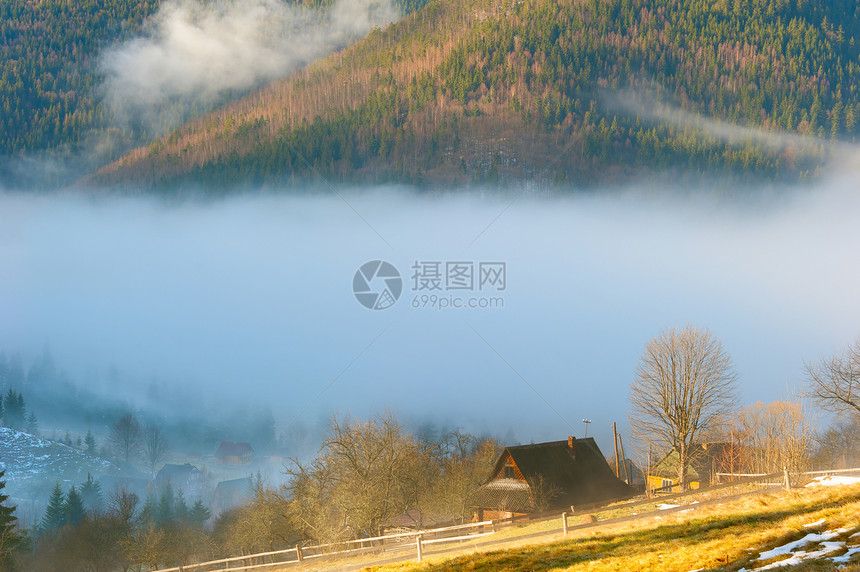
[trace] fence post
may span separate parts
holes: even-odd
[[[784,482],[785,490],[790,492],[791,488],[789,473],[786,466],[785,468],[784,466],[783,474],[784,472]]]
[[[303,561],[303,557],[302,548],[300,544],[297,544],[296,547],[297,560],[298,562],[302,562]]]
[[[422,539],[420,533],[416,538],[417,556],[417,560],[419,563],[422,562]]]
[[[563,536],[567,537],[568,531],[567,512],[563,512],[561,516],[562,516],[562,518]]]

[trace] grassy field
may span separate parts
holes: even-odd
[[[637,521],[572,532],[567,538],[552,537],[545,541],[513,542],[503,549],[427,559],[424,563],[409,562],[366,568],[372,572],[466,570],[472,571],[523,570],[619,571],[650,570],[689,572],[695,570],[754,570],[763,568],[785,570],[860,570],[860,553],[844,556],[855,546],[860,552],[860,533],[860,485],[850,486],[808,488],[744,498],[696,508],[692,511],[664,514]],[[761,553],[801,539],[808,541],[793,552],[776,550],[772,555]],[[818,558],[802,558],[804,554],[820,554]],[[523,527],[518,532],[529,533],[531,527]]]

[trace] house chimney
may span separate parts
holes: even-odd
[[[568,439],[568,446],[571,451],[575,451],[575,442],[576,438],[573,436],[569,436]]]

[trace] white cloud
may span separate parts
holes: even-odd
[[[175,0],[164,3],[140,36],[106,51],[101,57],[101,66],[107,77],[104,87],[107,100],[120,122],[134,119],[148,121],[161,131],[183,119],[184,109],[193,104],[207,106],[227,90],[245,90],[268,80],[286,76],[295,69],[340,48],[374,28],[388,24],[400,16],[391,0],[339,0],[327,11],[318,11],[277,0],[223,1]]]

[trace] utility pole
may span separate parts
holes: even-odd
[[[585,438],[587,438],[588,424],[590,424],[592,421],[589,419],[583,418],[582,421],[585,425]]]
[[[617,423],[613,422],[612,427],[613,433],[615,460],[615,473],[617,478],[620,478],[619,467],[618,442],[617,434],[616,429],[616,424]]]
[[[621,459],[623,466],[625,478],[625,483],[630,484],[630,478],[628,472],[626,458],[624,454],[623,445],[623,441],[620,433],[618,436],[619,446],[621,454]]]

